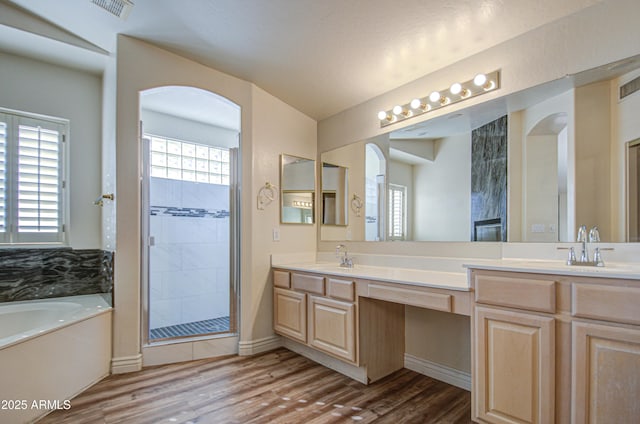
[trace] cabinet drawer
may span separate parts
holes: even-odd
[[[572,315],[577,317],[595,319],[640,325],[640,289],[628,287],[603,286],[591,284],[582,284],[574,283],[572,286]]]
[[[331,278],[327,278],[327,295],[333,298],[348,301],[355,301],[355,291],[354,289],[355,285],[353,281],[336,279]]]
[[[383,300],[443,311],[451,312],[451,295],[427,292],[417,290],[385,286],[373,284],[369,284],[368,289],[369,297],[377,299]]]
[[[290,288],[290,273],[285,271],[279,271],[275,270],[273,273],[273,283],[275,287],[288,288]]]
[[[292,288],[296,290],[300,290],[315,294],[324,295],[324,277],[311,275],[303,274],[292,273],[291,280]]]
[[[520,278],[480,275],[475,277],[475,302],[488,304],[542,312],[554,313],[556,308],[556,302],[555,281],[549,280],[539,280]]]

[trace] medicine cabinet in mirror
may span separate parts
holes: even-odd
[[[322,162],[321,181],[321,197],[322,225],[331,225],[346,226],[348,222],[347,195],[348,197],[348,168],[324,162]]]
[[[280,189],[281,199],[281,223],[286,224],[313,224],[315,221],[315,183],[316,177],[314,160],[283,154],[282,153],[281,158]]]
[[[364,219],[351,221],[347,231],[321,232],[321,240],[386,241],[446,241],[573,242],[579,225],[599,226],[602,241],[611,242],[633,241],[633,213],[625,207],[628,190],[635,192],[626,173],[626,144],[640,136],[640,122],[635,117],[640,106],[640,92],[624,88],[640,78],[640,57],[633,57],[443,115],[405,127],[389,127],[390,132],[321,153],[322,162],[337,157],[344,158],[340,164],[349,168],[350,190],[364,193],[367,209]],[[376,145],[384,158],[382,167],[371,174],[379,180],[377,190],[368,172],[369,157],[366,146]]]

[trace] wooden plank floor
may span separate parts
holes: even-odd
[[[309,424],[332,423],[391,423],[395,424],[416,423],[470,423],[470,393],[466,391],[405,369],[399,371],[373,384],[366,386],[283,348],[251,357],[233,356],[146,368],[139,372],[109,376],[71,401],[72,409],[55,411],[42,419],[38,424],[53,423],[121,423],[134,424],[157,423],[256,423],[300,423]]]

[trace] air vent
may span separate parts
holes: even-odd
[[[123,20],[127,18],[133,6],[133,2],[126,0],[91,0],[92,3],[100,7],[115,16]]]
[[[637,77],[631,81],[621,86],[620,85],[619,99],[621,100],[630,95],[640,90],[640,77]]]

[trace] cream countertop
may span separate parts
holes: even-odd
[[[500,259],[498,260],[488,260],[476,261],[470,260],[462,265],[466,268],[476,269],[534,273],[543,274],[551,274],[581,277],[598,277],[640,280],[640,264],[634,263],[623,263],[607,262],[604,267],[582,266],[568,266],[563,261],[557,260],[508,259]]]
[[[447,272],[405,268],[383,267],[356,264],[353,268],[343,268],[334,263],[308,262],[301,263],[281,264],[274,264],[273,267],[295,271],[312,272],[342,277],[365,279],[374,281],[387,282],[461,291],[470,291],[467,273],[462,268],[460,272]]]

